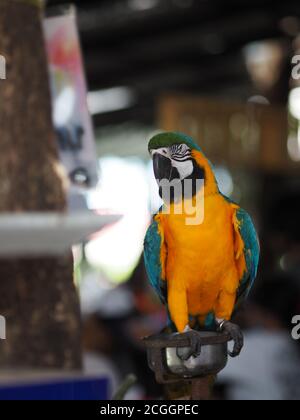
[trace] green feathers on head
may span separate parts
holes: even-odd
[[[148,147],[149,151],[151,150],[155,150],[160,148],[174,146],[172,145],[179,144],[185,144],[191,148],[192,150],[194,149],[199,151],[202,152],[201,148],[196,144],[192,138],[184,134],[180,133],[171,132],[167,132],[165,133],[161,133],[154,136],[150,141]]]

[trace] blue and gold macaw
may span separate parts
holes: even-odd
[[[144,247],[145,265],[150,282],[167,308],[170,321],[176,331],[187,335],[191,343],[191,351],[182,355],[183,360],[201,353],[201,341],[196,329],[200,327],[227,332],[234,341],[233,357],[239,355],[243,347],[243,334],[238,326],[230,322],[235,308],[247,297],[256,277],[259,260],[259,243],[255,228],[248,213],[222,194],[219,190],[212,166],[199,147],[190,137],[180,133],[161,133],[150,140],[149,149],[153,159],[154,172],[160,187],[159,191],[164,203],[159,212],[155,215],[146,235]],[[203,214],[198,223],[187,223],[191,218],[190,208],[201,210]],[[171,186],[169,194],[162,194],[166,180]],[[185,187],[188,180],[190,187]]]

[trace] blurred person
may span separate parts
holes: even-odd
[[[300,400],[300,353],[296,342],[292,339],[291,332],[293,327],[291,322],[294,315],[300,313],[300,300],[299,285],[288,274],[280,274],[265,282],[256,290],[249,304],[243,313],[244,323],[248,329],[245,334],[245,347],[239,358],[233,361],[229,361],[227,368],[220,374],[218,383],[222,388],[223,393],[228,400]]]
[[[121,360],[124,354],[130,357],[122,346],[116,345],[115,335],[118,330],[113,328],[109,328],[109,324],[102,320],[99,314],[94,314],[84,319],[83,330],[83,356],[84,372],[89,375],[99,375],[108,378],[110,386],[109,393],[111,399],[120,389],[125,379],[127,374],[131,373],[131,362],[128,363],[128,370],[124,371],[119,366],[115,356],[119,354]],[[127,392],[125,396],[125,400],[138,400],[143,398],[144,394],[143,387],[139,385],[133,385]],[[125,342],[123,347],[127,348]]]
[[[126,394],[126,399],[156,399],[162,395],[162,387],[156,384],[153,372],[148,367],[146,351],[141,338],[158,331],[165,322],[165,316],[154,296],[150,292],[146,279],[143,258],[141,258],[136,268],[130,277],[127,283],[113,288],[108,289],[98,296],[93,288],[93,296],[83,298],[82,309],[86,315],[84,319],[83,331],[84,362],[86,373],[102,373],[109,376],[112,383],[112,395],[117,390],[128,374],[134,374],[137,378],[137,384]],[[93,301],[93,312],[84,311],[87,304],[91,304],[91,297]]]
[[[109,356],[109,354],[112,350],[112,336],[96,314],[94,314],[83,320],[83,360],[84,372],[89,375],[94,375],[96,374],[108,378],[110,385],[110,394],[111,396],[115,394],[120,383],[120,377],[116,367]]]

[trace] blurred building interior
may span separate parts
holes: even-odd
[[[257,286],[246,305],[237,316],[246,333],[246,350],[237,363],[233,361],[220,377],[215,390],[215,399],[300,399],[300,344],[291,339],[292,317],[300,313],[300,17],[299,0],[114,0],[74,0],[88,88],[87,104],[92,117],[96,143],[96,159],[99,166],[98,181],[88,186],[79,169],[71,179],[72,187],[77,192],[70,199],[71,210],[86,207],[98,213],[108,212],[123,215],[122,220],[98,233],[85,243],[74,247],[76,282],[80,291],[84,330],[85,368],[91,372],[97,371],[111,377],[113,394],[127,374],[134,373],[139,379],[126,398],[161,398],[163,391],[148,368],[141,337],[160,331],[166,319],[165,312],[148,286],[142,257],[144,236],[152,215],[160,205],[147,146],[150,136],[159,130],[182,131],[194,137],[215,165],[221,191],[246,208],[252,215],[259,232],[262,254]],[[46,13],[52,17],[66,1],[48,0]],[[64,112],[70,104],[70,96],[64,94],[60,103]],[[290,362],[281,363],[287,353]]]
[[[158,397],[161,391],[153,382],[147,368],[139,337],[159,330],[165,315],[147,287],[141,258],[143,238],[153,208],[157,208],[158,202],[147,151],[147,141],[152,133],[161,129],[182,131],[194,136],[216,166],[221,190],[248,209],[254,217],[259,230],[262,247],[262,259],[258,282],[260,289],[240,315],[240,321],[249,332],[249,343],[266,361],[277,339],[279,356],[298,347],[289,338],[292,316],[300,310],[300,250],[299,211],[300,183],[299,169],[300,159],[300,76],[297,72],[297,55],[300,50],[300,5],[298,1],[250,0],[239,1],[197,0],[77,0],[76,4],[79,29],[89,89],[88,103],[95,127],[97,152],[100,164],[99,186],[88,193],[88,206],[93,209],[108,208],[125,215],[121,222],[92,240],[78,251],[82,303],[87,335],[97,330],[105,334],[105,347],[98,350],[105,354],[114,354],[120,343],[128,345],[127,357],[113,356],[113,362],[120,377],[134,371],[138,377],[137,395]],[[296,379],[299,369],[297,351],[284,372],[276,372],[276,361],[264,375],[262,398],[300,398],[300,382]],[[254,360],[244,357],[221,377],[217,395],[222,398],[259,397],[250,388],[243,393],[238,385],[248,378]],[[282,290],[291,291],[295,298],[288,309],[280,306]],[[87,341],[94,352],[102,340],[99,336],[98,344]],[[55,0],[48,2],[49,8],[64,3]],[[251,386],[260,388],[260,380],[256,377]],[[275,294],[268,300],[266,294],[271,287]],[[287,387],[288,382],[293,384],[292,390]]]

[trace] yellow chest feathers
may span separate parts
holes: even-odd
[[[191,214],[185,208],[181,207],[183,211],[178,215],[180,209],[173,205],[163,213],[155,217],[162,226],[165,240],[169,248],[176,247],[179,252],[181,248],[207,248],[212,245],[225,244],[228,240],[232,242],[233,238],[233,227],[232,223],[234,208],[220,195],[212,195],[214,196],[204,198],[203,206],[198,206],[198,213]]]
[[[169,211],[165,214],[160,214],[156,217],[161,227],[165,248],[162,252],[162,259],[165,259],[165,263],[166,279],[179,274],[185,277],[186,281],[192,280],[197,282],[205,277],[206,281],[214,281],[217,276],[221,276],[224,270],[230,269],[235,262],[234,253],[234,230],[232,222],[234,209],[221,195],[216,194],[205,198],[202,209],[202,213],[201,223],[195,224],[188,222],[191,216],[184,211],[180,214],[174,214],[174,208],[168,209]]]

